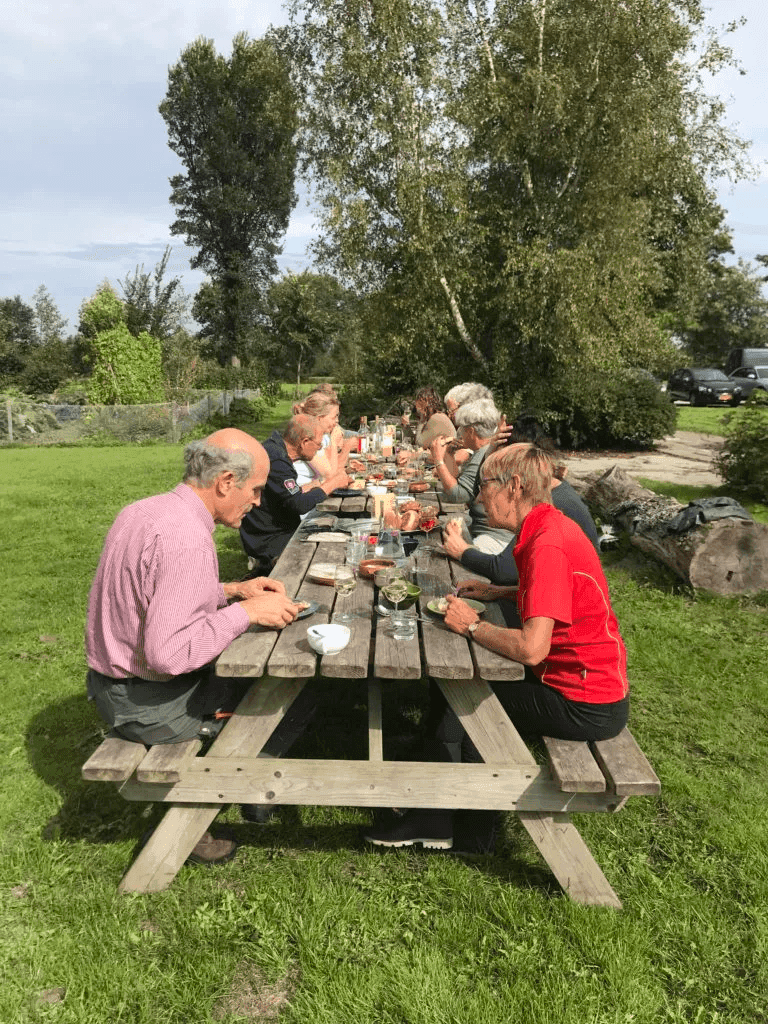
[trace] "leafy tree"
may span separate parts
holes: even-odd
[[[125,323],[124,305],[108,281],[104,281],[97,289],[96,293],[89,299],[81,303],[80,312],[79,333],[86,338],[92,338],[98,333]]]
[[[325,263],[369,293],[377,292],[387,334],[371,357],[403,383],[411,367],[434,367],[436,348],[450,380],[470,373],[529,401],[545,402],[559,372],[573,371],[585,381],[594,367],[652,365],[670,358],[669,311],[691,296],[717,216],[707,175],[743,172],[742,144],[721,127],[722,105],[704,94],[702,74],[730,60],[728,50],[704,39],[699,61],[692,58],[702,13],[699,0],[503,0],[491,8],[480,2],[423,0],[294,0],[287,48],[307,102],[300,135],[305,168],[314,175],[325,232],[318,251]]]
[[[39,337],[35,328],[35,311],[17,295],[13,298],[0,299],[0,377],[5,384],[20,384],[28,358],[39,343]]]
[[[109,282],[104,282],[92,298],[80,306],[80,331],[86,352],[85,357],[92,370],[87,387],[89,401],[96,404],[138,404],[159,402],[164,399],[162,370],[162,353],[160,341],[145,332],[133,336],[125,322],[125,305],[117,296]]]
[[[702,293],[695,321],[680,334],[693,364],[719,367],[724,365],[730,349],[740,347],[768,347],[768,301],[762,291],[762,282],[758,271],[748,263],[740,259],[736,264],[726,264],[721,253],[716,253],[708,263],[709,279]]]
[[[66,319],[60,313],[52,297],[45,286],[41,284],[32,296],[36,332],[40,345],[47,345],[55,341],[62,341],[63,332],[67,323]]]
[[[231,58],[218,55],[212,41],[200,38],[184,50],[178,63],[170,68],[167,94],[159,108],[167,126],[170,146],[184,164],[187,173],[171,177],[171,200],[179,216],[170,229],[199,250],[190,263],[209,273],[220,308],[219,316],[206,319],[207,333],[214,335],[220,361],[241,353],[243,338],[253,326],[254,311],[277,267],[278,239],[284,234],[296,197],[294,189],[296,108],[295,99],[284,64],[271,37],[252,41],[242,32],[234,37]]]
[[[151,274],[145,271],[143,264],[119,283],[123,293],[125,322],[132,334],[137,335],[144,331],[159,339],[165,339],[183,327],[188,312],[189,300],[184,291],[179,277],[174,277],[164,285],[163,281],[172,250],[167,246],[163,255]]]
[[[334,277],[303,271],[299,275],[288,273],[271,285],[268,298],[271,314],[271,336],[275,344],[275,361],[284,373],[287,368],[296,376],[297,390],[300,385],[302,372],[306,373],[315,358],[330,351],[341,339],[355,306],[355,296],[340,285]]]

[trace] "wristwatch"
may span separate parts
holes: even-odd
[[[478,619],[469,625],[467,629],[467,633],[470,638],[473,637],[476,630],[479,626],[481,621],[478,617]]]
[[[438,461],[433,464],[433,468],[435,469],[445,464],[443,460],[439,460],[441,461]]]

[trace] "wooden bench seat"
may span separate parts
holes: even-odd
[[[575,793],[592,792],[608,792],[624,798],[636,795],[658,795],[661,789],[660,780],[627,727],[613,739],[590,743],[543,737],[553,778],[563,792]]]
[[[82,777],[89,781],[124,782],[133,776],[135,771],[138,782],[161,783],[177,783],[180,779],[179,769],[188,758],[196,756],[202,746],[202,741],[197,739],[171,744],[160,744],[147,748],[144,744],[110,736],[104,739],[82,767]]]

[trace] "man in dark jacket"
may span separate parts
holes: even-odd
[[[313,481],[302,486],[297,483],[297,471],[293,464],[297,459],[309,462],[322,447],[322,426],[316,418],[300,414],[292,418],[282,433],[276,430],[263,444],[270,460],[270,470],[262,495],[261,504],[253,508],[243,520],[239,530],[245,552],[255,561],[258,573],[269,573],[299,525],[301,517],[337,488],[349,486],[350,478],[344,469],[321,482]]]

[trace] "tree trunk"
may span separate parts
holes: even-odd
[[[684,506],[674,499],[660,496],[636,483],[617,465],[589,481],[583,497],[599,510],[602,516],[613,520],[629,533],[631,543],[647,554],[668,566],[695,589],[709,591],[723,595],[749,594],[768,589],[768,525],[733,517],[698,526],[682,534],[666,534],[666,525]]]

